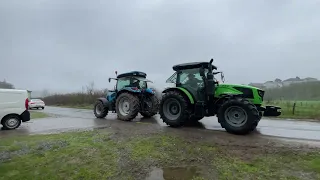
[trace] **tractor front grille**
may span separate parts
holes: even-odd
[[[252,89],[243,87],[234,87],[234,89],[238,89],[237,90],[242,92],[243,94],[240,96],[243,98],[253,99],[254,97]]]

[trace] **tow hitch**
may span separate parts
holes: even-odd
[[[275,106],[268,106],[264,107],[260,107],[260,110],[263,111],[263,116],[268,117],[276,117],[281,115],[281,107]]]

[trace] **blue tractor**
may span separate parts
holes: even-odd
[[[94,106],[94,113],[97,118],[105,118],[109,111],[116,112],[119,120],[130,121],[136,117],[138,113],[145,117],[151,117],[158,113],[159,101],[155,94],[155,90],[147,86],[150,81],[146,79],[147,74],[142,72],[136,71],[126,73],[120,74],[115,78],[108,78],[110,83],[112,79],[117,81],[114,90],[108,91],[106,97],[102,97],[98,98]]]

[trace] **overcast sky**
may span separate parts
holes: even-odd
[[[155,81],[157,86],[165,86],[165,80],[173,73],[172,65],[190,61],[208,61],[213,57],[219,69],[224,72],[227,83],[240,83],[261,82],[278,78],[283,79],[296,76],[320,78],[320,10],[320,1],[312,0],[271,0],[267,1],[257,0],[123,0],[0,0],[0,78],[12,83],[18,88],[24,88],[34,90],[41,90],[45,88],[53,91],[58,90],[80,90],[82,86],[94,81],[97,88],[111,87],[107,78],[114,75],[114,71],[122,72],[134,70],[139,70],[148,73],[148,79]]]

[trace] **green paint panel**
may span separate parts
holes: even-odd
[[[232,94],[236,95],[239,94],[243,94],[242,92],[234,88],[235,87],[240,87],[252,89],[254,98],[252,99],[247,99],[250,101],[255,104],[262,104],[262,99],[259,95],[257,91],[261,89],[255,87],[246,85],[230,84],[220,84],[216,87],[215,96],[217,98],[224,94]]]
[[[189,99],[191,104],[194,104],[194,100],[192,96],[186,89],[179,87],[168,87],[170,88],[166,88],[163,92],[164,92],[170,89],[178,89],[182,91],[184,94],[185,92],[185,94]]]
[[[189,99],[191,104],[194,104],[194,100],[192,96],[186,89],[179,87],[176,88],[179,89],[185,93]]]

